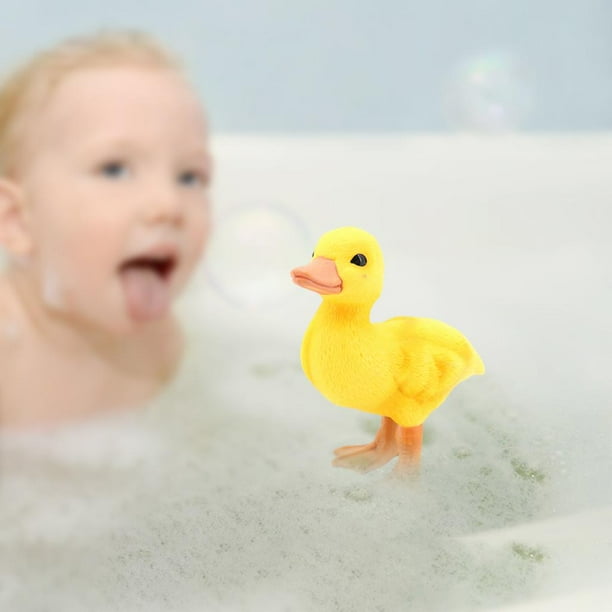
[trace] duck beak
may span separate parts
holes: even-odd
[[[304,266],[296,268],[291,271],[291,276],[294,283],[302,287],[316,292],[322,295],[339,294],[342,290],[342,279],[339,277],[336,266],[333,260],[322,257],[316,257],[308,264]]]

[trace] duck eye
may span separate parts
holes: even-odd
[[[314,250],[312,253],[312,257],[314,258]]]
[[[351,263],[361,267],[365,266],[367,263],[367,259],[365,255],[361,254],[357,254],[351,259]]]

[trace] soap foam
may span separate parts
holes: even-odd
[[[260,350],[261,330],[192,328],[189,357],[173,386],[146,410],[55,431],[3,436],[2,445],[3,482],[0,537],[4,552],[1,570],[11,585],[0,595],[2,609],[23,609],[42,602],[55,609],[76,610],[86,602],[89,609],[168,610],[251,610],[452,609],[516,603],[537,594],[542,582],[557,564],[555,548],[528,533],[500,541],[487,535],[514,525],[528,525],[564,511],[553,504],[567,476],[560,476],[555,431],[548,440],[522,423],[521,414],[496,384],[494,375],[460,387],[445,408],[427,421],[420,483],[403,487],[387,479],[391,467],[366,475],[330,468],[332,447],[370,439],[379,422],[373,416],[332,406],[306,386],[291,342],[267,332],[267,349]],[[35,592],[28,586],[34,581],[40,586]]]

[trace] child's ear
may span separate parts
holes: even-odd
[[[20,255],[25,255],[30,251],[32,243],[27,226],[23,192],[20,186],[16,183],[6,178],[0,177],[0,243],[7,250],[9,254]]]

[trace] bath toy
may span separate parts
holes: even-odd
[[[370,444],[342,447],[335,450],[335,466],[367,471],[379,468],[398,455],[394,473],[401,476],[418,474],[421,450],[423,423],[432,411],[440,406],[455,386],[472,375],[484,373],[484,363],[467,339],[458,331],[445,323],[427,318],[397,317],[378,323],[370,322],[370,310],[382,291],[384,265],[382,252],[375,238],[365,231],[352,227],[342,227],[324,234],[317,244],[309,264],[291,270],[291,276],[295,284],[321,294],[322,301],[304,336],[301,348],[301,363],[307,378],[328,399],[335,404],[381,415],[381,427]]]

